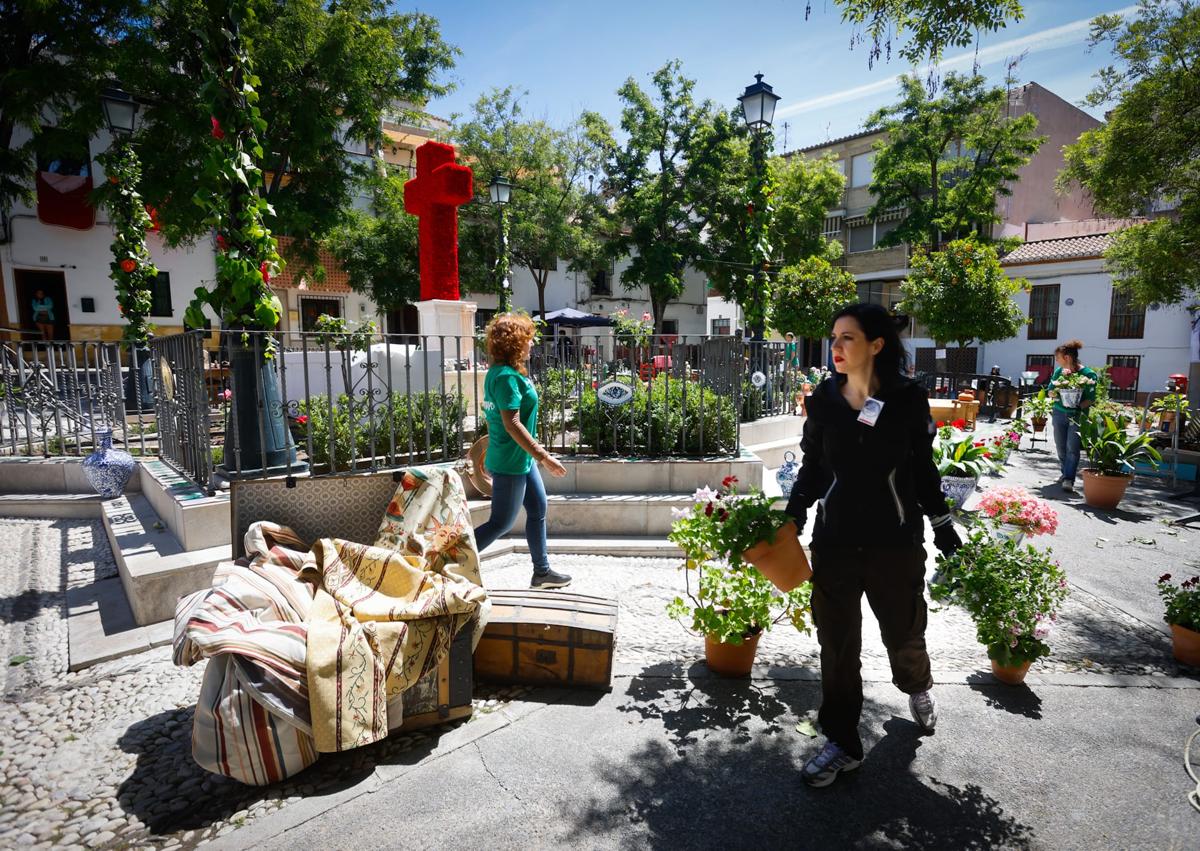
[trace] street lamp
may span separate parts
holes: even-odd
[[[498,217],[499,247],[496,272],[500,287],[500,312],[508,312],[511,308],[511,283],[509,271],[507,223],[505,208],[510,201],[513,184],[507,177],[497,175],[489,182],[489,194],[491,202],[496,206]]]
[[[766,153],[764,136],[769,132],[772,125],[776,104],[782,98],[774,93],[771,86],[763,82],[763,74],[755,74],[755,82],[747,87],[739,99],[745,121],[752,134],[751,152],[755,178],[753,216],[767,216],[767,209],[764,196],[766,176]],[[751,243],[755,246],[754,271],[756,282],[753,295],[755,306],[754,325],[752,329],[752,335],[761,341],[764,337],[764,316],[763,301],[766,287],[765,270],[769,258],[758,255],[761,239],[754,239]]]
[[[118,89],[108,88],[103,91],[101,96],[103,112],[110,132],[114,137],[132,135],[135,129],[139,104],[127,93]]]

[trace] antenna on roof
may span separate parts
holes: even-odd
[[[782,153],[786,154],[787,150],[789,123],[790,122],[784,121],[782,125],[784,133],[783,134],[783,148]]]

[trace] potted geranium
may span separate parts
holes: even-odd
[[[1006,464],[1011,452],[1019,448],[1021,432],[1011,428],[996,435],[988,441],[992,460],[998,464]]]
[[[750,644],[741,663],[749,669],[759,633],[777,619],[768,615],[773,606],[784,608],[780,617],[795,616],[794,606],[806,606],[808,590],[801,586],[812,574],[793,523],[783,511],[773,508],[773,499],[753,489],[746,495],[738,494],[735,476],[724,479],[720,491],[706,487],[696,490],[692,507],[678,510],[668,538],[684,551],[687,570],[700,570],[698,596],[688,595],[694,605],[690,606],[678,597],[667,610],[672,617],[684,619],[690,615],[692,627],[706,635],[706,653],[714,670],[728,671],[734,668],[724,659],[713,660],[714,653],[723,655],[730,645]]]
[[[1033,432],[1040,433],[1044,430],[1053,408],[1053,399],[1047,395],[1047,391],[1044,387],[1035,395],[1026,400],[1023,406],[1024,413],[1028,414]]]
[[[1057,378],[1051,384],[1051,389],[1053,394],[1064,408],[1075,409],[1079,408],[1084,393],[1090,388],[1095,387],[1096,381],[1081,371],[1073,371],[1069,369],[1062,369]]]
[[[1122,416],[1115,417],[1085,412],[1079,419],[1079,432],[1081,444],[1088,457],[1089,467],[1082,471],[1085,503],[1096,508],[1113,509],[1118,505],[1133,477],[1134,461],[1145,461],[1157,467],[1162,457],[1151,444],[1151,436],[1147,433],[1132,436],[1128,429],[1129,420]]]
[[[980,511],[996,524],[996,537],[1019,544],[1026,535],[1055,534],[1058,523],[1057,513],[1047,501],[1036,498],[1019,486],[989,488],[983,492],[979,505]]]
[[[933,600],[957,603],[970,614],[976,626],[978,640],[986,647],[994,676],[1007,684],[1020,684],[1034,661],[1051,653],[1046,641],[1067,594],[1067,583],[1060,565],[1051,558],[1049,549],[1044,552],[1028,545],[1020,546],[1011,541],[996,541],[985,529],[976,529],[952,556],[938,556],[938,574],[929,589]]]
[[[1164,574],[1157,582],[1159,594],[1165,606],[1164,620],[1171,626],[1174,658],[1180,662],[1189,665],[1200,666],[1200,576],[1193,576],[1176,584],[1170,574]]]
[[[933,444],[933,454],[941,479],[941,488],[955,510],[961,508],[975,488],[979,478],[983,473],[994,469],[991,454],[984,441],[975,440],[972,435],[965,432],[965,421],[960,419],[948,425],[940,423]]]

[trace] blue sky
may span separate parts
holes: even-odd
[[[897,59],[868,69],[866,47],[849,50],[851,27],[842,23],[832,0],[813,0],[812,16],[805,21],[803,0],[712,2],[708,0],[612,0],[608,3],[458,0],[443,0],[416,8],[439,17],[445,39],[464,51],[453,74],[457,91],[428,105],[431,112],[444,116],[467,112],[475,98],[494,87],[512,85],[527,92],[526,114],[563,125],[584,109],[596,110],[616,124],[620,107],[615,91],[629,75],[646,84],[650,73],[673,57],[682,60],[685,74],[697,81],[697,94],[730,106],[758,71],[781,97],[776,118],[777,144],[783,146],[782,122],[787,121],[787,148],[793,149],[858,131],[868,113],[896,98],[894,76],[909,69]],[[1110,61],[1105,45],[1089,52],[1087,20],[1098,14],[1135,8],[1128,2],[1065,0],[1025,0],[1026,19],[979,40],[983,74],[1002,82],[1006,59],[1027,52],[1016,73],[1021,82],[1035,81],[1076,104],[1090,88],[1092,73]],[[947,52],[948,68],[970,70],[974,49]]]

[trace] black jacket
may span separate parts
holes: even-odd
[[[809,506],[819,501],[812,542],[813,547],[904,546],[923,542],[922,512],[930,516],[935,527],[951,521],[932,456],[932,443],[935,431],[925,390],[915,382],[900,378],[873,396],[884,404],[874,427],[858,422],[859,412],[852,408],[839,391],[845,377],[832,376],[821,383],[806,402],[807,417],[801,442],[802,464],[786,510],[802,527]]]

